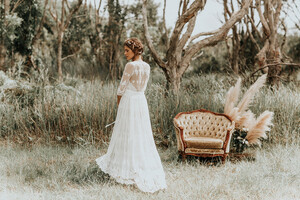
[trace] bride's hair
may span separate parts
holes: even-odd
[[[124,46],[126,46],[132,50],[135,55],[141,55],[143,52],[143,45],[141,41],[137,38],[133,37],[133,38],[126,39],[124,43]]]

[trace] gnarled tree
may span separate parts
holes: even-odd
[[[279,18],[280,16],[282,5],[282,0],[263,0],[263,5],[261,4],[262,0],[256,0],[256,9],[259,15],[263,30],[263,35],[265,39],[264,41],[264,45],[261,49],[257,55],[258,64],[261,69],[263,67],[270,63],[273,66],[268,69],[268,83],[272,85],[277,84],[279,80],[279,75],[281,71],[282,66],[280,65],[282,56],[281,51],[280,45],[278,39]],[[263,12],[262,10],[263,7]]]
[[[195,0],[190,4],[188,0],[180,1],[179,12],[177,21],[169,39],[169,47],[165,55],[165,58],[161,58],[152,43],[148,29],[147,14],[147,0],[143,0],[143,8],[144,32],[147,44],[155,61],[164,72],[167,82],[167,89],[170,89],[177,93],[180,87],[181,79],[184,73],[188,68],[193,57],[203,48],[208,46],[212,46],[223,40],[227,37],[228,31],[233,27],[235,23],[242,19],[247,13],[251,0],[244,0],[242,4],[242,8],[238,11],[232,14],[232,15],[220,28],[215,31],[204,33],[200,33],[192,36],[193,29],[194,30],[197,13],[205,7],[206,0]],[[210,36],[206,38],[193,43],[193,41],[201,36],[206,36]],[[183,29],[186,25],[187,29]]]

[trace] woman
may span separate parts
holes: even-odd
[[[165,174],[162,166],[161,161],[154,142],[151,126],[147,102],[144,94],[150,74],[150,66],[142,60],[143,44],[136,38],[129,38],[124,43],[124,54],[127,60],[133,60],[126,64],[121,81],[117,91],[118,101],[118,110],[116,120],[107,153],[103,156],[95,160],[101,169],[112,177],[118,182],[124,184],[135,184],[141,191],[154,193],[153,192],[166,188]]]

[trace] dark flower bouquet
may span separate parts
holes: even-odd
[[[231,142],[232,146],[233,149],[238,153],[242,153],[249,144],[248,140],[246,138],[248,131],[248,129],[244,128],[240,129],[235,129],[235,131],[233,133]]]

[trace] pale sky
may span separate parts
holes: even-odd
[[[204,10],[199,12],[193,34],[194,35],[201,32],[206,32],[218,29],[222,25],[220,21],[220,20],[224,20],[223,13],[223,5],[216,0],[207,0]],[[178,16],[178,9],[180,0],[167,0],[166,15],[166,23],[168,28],[172,28],[173,29]],[[287,25],[290,29],[289,28],[288,33],[296,32],[290,28],[294,27],[294,25],[290,18],[286,18],[285,21]],[[160,9],[159,7],[158,12],[162,17],[163,11],[163,5],[164,1],[162,0],[153,0],[157,3],[160,3]],[[139,0],[120,0],[121,5],[128,4],[132,4]],[[97,5],[98,4],[100,0],[88,0],[88,2],[92,2],[93,5],[95,1]],[[102,0],[102,6],[106,4],[107,2],[106,0]],[[299,5],[300,7],[300,1],[298,2],[296,1]],[[257,18],[256,22],[260,21]]]
[[[209,0],[206,4],[205,9],[199,13],[194,31],[194,33],[205,32],[217,29],[221,24],[219,19],[223,19],[222,12],[223,8],[222,5],[215,0]],[[178,9],[180,0],[167,0],[166,15],[166,21],[167,27],[169,27],[173,28],[177,19],[178,15]],[[163,16],[163,5],[164,1],[162,0],[154,0],[156,3],[160,3],[160,7],[158,10],[159,15]],[[132,4],[139,0],[120,0],[121,5],[126,4]],[[88,0],[89,3],[90,1],[93,5],[95,1],[98,6],[99,4],[99,0],[92,0]],[[101,7],[107,3],[106,0],[102,0],[102,5]]]

